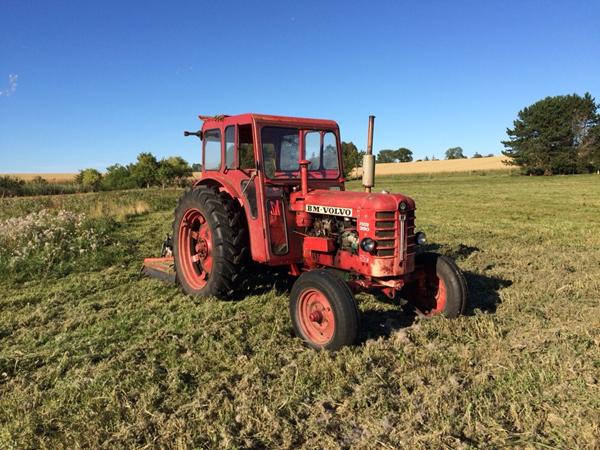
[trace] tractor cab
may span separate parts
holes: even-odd
[[[273,265],[289,264],[301,257],[302,251],[299,241],[292,236],[294,232],[295,214],[290,208],[289,199],[291,193],[301,189],[301,162],[307,161],[307,179],[313,189],[344,190],[343,164],[341,156],[341,145],[338,125],[335,121],[314,119],[251,114],[232,116],[199,116],[203,121],[202,130],[193,134],[202,138],[202,173],[195,185],[207,185],[223,189],[242,203],[251,235],[264,235],[267,239],[250,239],[250,246],[253,259]]]

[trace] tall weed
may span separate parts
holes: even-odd
[[[33,276],[63,275],[72,271],[88,270],[107,264],[119,251],[120,243],[112,237],[117,225],[111,218],[91,219],[86,214],[63,210],[56,211],[43,209],[21,217],[10,218],[0,222],[0,272],[21,279],[26,279]]]

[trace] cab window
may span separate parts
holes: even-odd
[[[204,145],[204,170],[219,170],[221,165],[221,133],[219,129],[212,129],[204,132],[204,137],[203,141]]]
[[[316,131],[312,132],[307,132],[305,135],[305,158],[312,163],[308,166],[309,170],[319,169],[321,164],[321,133]]]
[[[235,126],[228,126],[225,130],[225,163],[227,168],[233,168],[235,161]]]
[[[322,168],[326,170],[337,171],[339,170],[339,165],[337,147],[337,142],[335,134],[331,132],[326,132],[323,136],[323,147]]]
[[[299,129],[276,127],[265,127],[261,129],[262,152],[264,167],[264,171],[269,178],[294,178],[298,177],[299,165]]]
[[[239,159],[239,169],[254,169],[256,165],[254,155],[252,131],[252,125],[238,125],[238,137]]]
[[[308,131],[305,135],[304,146],[306,159],[310,161],[309,170],[309,176],[313,178],[324,178],[331,179],[339,176],[339,162],[337,140],[335,133],[328,131]]]

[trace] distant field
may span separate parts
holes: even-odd
[[[0,175],[1,176],[9,176],[18,178],[27,181],[29,181],[39,176],[49,182],[55,182],[57,183],[73,181],[76,175],[77,174],[71,173],[4,173]]]
[[[138,275],[143,257],[157,254],[170,225],[179,191],[158,189],[52,197],[0,199],[0,232],[11,216],[24,216],[43,207],[85,212],[99,218],[114,215],[117,225],[105,224],[113,243],[98,250],[99,259],[75,260],[76,273],[52,272],[57,263],[31,266],[50,272],[18,280],[0,272],[0,448],[385,448],[438,449],[503,448],[599,448],[600,437],[600,175],[524,177],[500,173],[378,177],[377,187],[411,195],[417,202],[417,227],[427,232],[431,249],[454,257],[466,275],[471,297],[467,316],[454,320],[421,320],[403,312],[397,303],[376,301],[371,295],[358,295],[362,326],[359,345],[331,354],[307,349],[293,336],[288,311],[288,293],[269,284],[254,289],[240,302],[190,298],[173,286]],[[11,239],[29,223],[24,219],[3,229]],[[361,189],[358,180],[349,188]]]
[[[503,163],[507,158],[503,156],[496,156],[496,157],[468,159],[425,161],[402,163],[378,163],[376,166],[376,172],[377,176],[389,175],[406,174],[441,173],[461,172],[482,171],[497,171],[502,170],[509,171],[511,168]],[[362,176],[362,167],[353,175],[358,176]],[[512,169],[515,170],[514,165]]]

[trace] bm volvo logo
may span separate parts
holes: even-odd
[[[353,212],[352,208],[344,208],[328,206],[316,205],[306,204],[306,212],[318,214],[322,214],[339,216],[346,217],[353,217]]]

